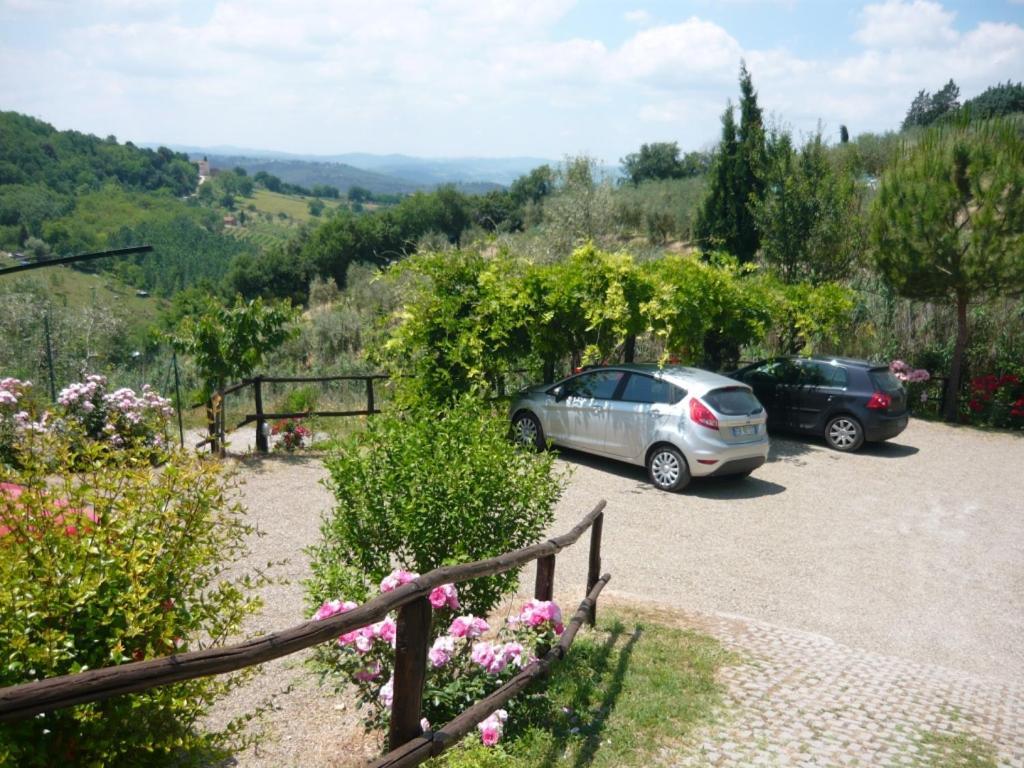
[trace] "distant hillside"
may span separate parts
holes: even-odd
[[[326,185],[335,187],[344,193],[352,187],[357,186],[368,189],[375,194],[409,194],[427,188],[429,185],[329,161],[315,162],[304,160],[276,158],[260,158],[206,153],[212,169],[227,170],[242,166],[251,176],[261,171],[271,174],[288,183],[310,188],[316,185]],[[197,153],[192,156],[197,159],[203,155]]]
[[[377,155],[362,153],[351,153],[324,158],[381,173],[386,173],[426,184],[485,182],[507,186],[519,177],[544,164],[555,165],[552,161],[540,158],[524,157],[500,158],[467,157],[459,158],[424,158],[397,154],[387,155]]]
[[[491,158],[483,157],[429,158],[396,154],[379,155],[367,153],[350,153],[334,155],[293,154],[274,151],[225,146],[205,147],[173,145],[178,151],[187,152],[194,158],[204,156],[222,163],[236,162],[249,170],[250,166],[277,175],[285,181],[310,186],[314,183],[326,183],[344,190],[351,186],[360,186],[382,193],[423,190],[450,183],[467,192],[478,193],[508,185],[540,165],[558,163],[547,159],[531,157]],[[277,163],[298,162],[309,164],[311,168],[295,166],[295,178],[288,178],[280,171],[283,165],[274,165],[278,172],[257,164],[270,161]],[[361,172],[374,174],[363,181],[354,181],[350,184],[338,183],[342,176],[335,177],[324,175],[312,175],[304,177],[298,174],[357,174]],[[377,175],[384,176],[388,181],[378,179],[383,184],[389,183],[404,185],[410,189],[378,188],[372,186]],[[301,182],[300,178],[307,178],[309,183]]]

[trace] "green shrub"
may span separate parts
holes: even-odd
[[[507,440],[507,422],[466,398],[444,413],[420,406],[399,415],[384,414],[369,420],[365,431],[352,436],[326,461],[337,506],[322,524],[320,543],[311,550],[313,577],[307,585],[312,607],[336,598],[360,601],[375,593],[379,584],[396,566],[423,573],[440,566],[482,559],[537,542],[553,519],[553,506],[562,489],[562,479],[552,474],[553,456],[528,453]],[[518,581],[515,572],[459,585],[464,610],[484,617]]]
[[[34,434],[19,456],[20,469],[6,469],[0,489],[0,616],[0,687],[222,644],[259,605],[251,590],[256,582],[245,576],[226,576],[225,568],[244,554],[244,538],[252,530],[242,523],[216,464],[205,464],[183,452],[170,454],[161,468],[153,469],[147,448],[119,450],[116,461],[109,461],[110,446],[78,440],[76,447],[62,431]],[[28,767],[61,765],[188,765],[208,761],[245,742],[241,729],[247,717],[235,720],[222,730],[201,731],[197,725],[212,703],[244,679],[239,675],[194,680],[60,710],[15,723],[0,725],[0,763]],[[85,466],[80,473],[51,474],[51,466]]]

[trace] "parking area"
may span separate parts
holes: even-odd
[[[746,480],[718,479],[695,481],[682,494],[666,494],[649,486],[643,469],[574,452],[564,452],[558,464],[573,473],[551,531],[567,531],[600,497],[609,501],[604,532],[604,568],[614,574],[610,589],[620,595],[705,614],[734,615],[823,636],[853,648],[1018,683],[1024,678],[1024,437],[914,420],[906,431],[892,442],[868,446],[857,454],[840,454],[811,439],[775,436],[768,463]],[[586,579],[585,549],[576,547],[559,556],[557,579],[562,590]]]

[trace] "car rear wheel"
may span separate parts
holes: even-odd
[[[545,441],[542,428],[536,416],[528,411],[523,411],[516,414],[512,423],[512,438],[517,444],[540,451],[545,448]]]
[[[670,446],[665,445],[657,447],[649,453],[647,464],[648,475],[651,483],[661,490],[673,492],[683,489],[690,482],[690,474],[685,459],[678,450]]]
[[[856,451],[864,443],[864,435],[862,426],[853,416],[841,415],[830,420],[826,426],[825,435],[826,441],[831,448],[844,452]]]

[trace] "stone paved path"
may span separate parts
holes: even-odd
[[[961,744],[981,745],[1000,767],[1024,768],[1024,685],[993,679],[852,648],[816,634],[780,628],[767,623],[725,616],[694,616],[683,622],[714,636],[744,660],[723,670],[722,679],[728,687],[727,710],[719,724],[706,730],[686,756],[667,760],[673,766],[867,766],[874,767],[991,765],[987,762],[958,762],[942,751],[942,739],[959,740]]]

